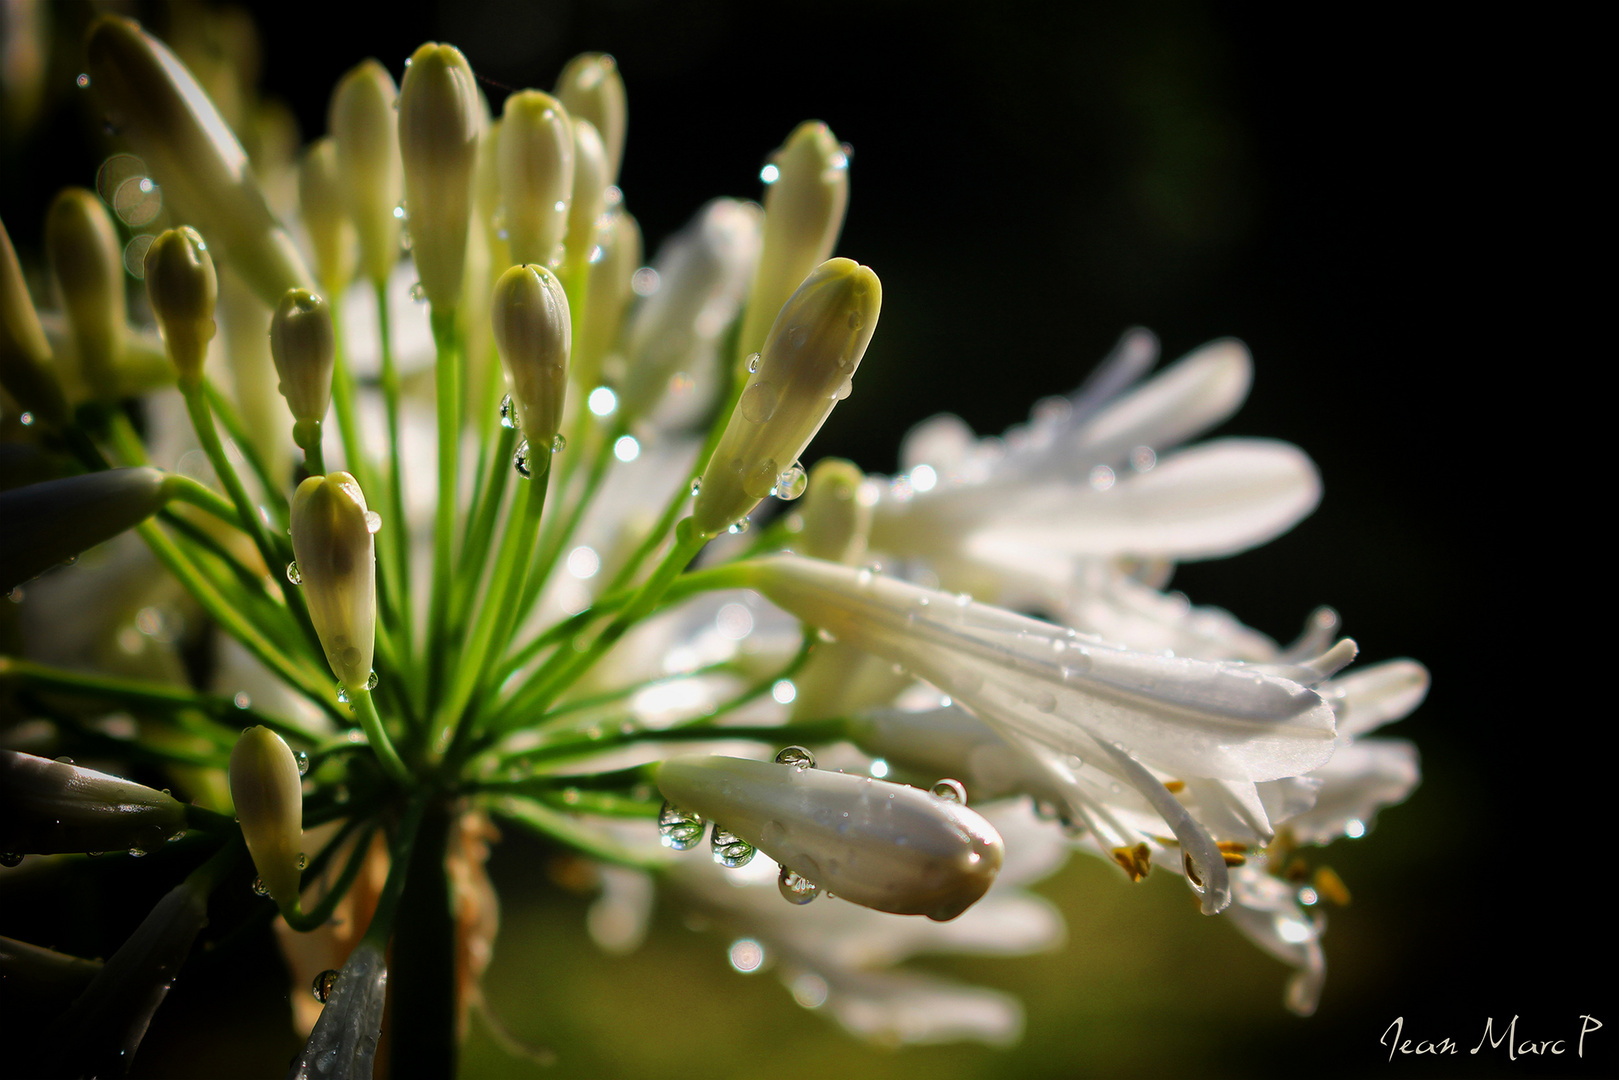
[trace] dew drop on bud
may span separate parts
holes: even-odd
[[[365,524],[368,533],[373,534],[377,533],[382,527],[382,519],[380,514],[376,511],[367,511],[365,514]]]
[[[255,895],[262,897],[268,895],[268,889],[261,877],[255,877],[252,885],[252,889]]]
[[[738,409],[744,418],[755,423],[764,423],[774,415],[777,403],[777,394],[775,389],[769,382],[759,381],[746,389],[739,400]]]
[[[303,870],[307,868],[308,864],[308,858],[306,853],[299,852],[296,864],[299,870]]]
[[[19,865],[23,860],[24,855],[17,853],[5,852],[0,854],[0,867],[10,868]]]
[[[816,760],[812,752],[805,747],[798,745],[793,745],[785,748],[776,754],[774,759],[777,764],[789,765],[799,770],[812,769],[816,767]]]
[[[716,825],[713,830],[711,840],[714,861],[727,868],[740,868],[747,865],[753,858],[757,851],[754,847],[732,833]]]
[[[426,290],[422,283],[419,281],[412,285],[409,291],[409,295],[412,300],[418,303],[425,303],[428,298]]]
[[[147,854],[146,850],[139,847],[132,847],[128,849],[128,854],[133,857],[141,857]]]
[[[528,479],[532,476],[529,464],[529,444],[525,439],[516,449],[513,459],[513,467],[520,477]]]
[[[55,762],[66,765],[74,765],[75,763],[73,758],[63,755],[65,756],[59,756],[54,759]]]
[[[296,561],[291,561],[286,568],[286,577],[291,584],[301,586],[302,582],[301,574]]]
[[[701,476],[693,478],[690,487],[690,495],[694,498],[698,496],[701,488]]]
[[[373,668],[369,673],[366,685],[368,691],[376,688],[379,682],[379,675]]]
[[[787,501],[795,500],[803,494],[807,487],[807,476],[802,464],[796,461],[780,473],[776,481],[774,492],[777,498]]]
[[[299,751],[295,753],[295,758],[300,776],[306,775],[308,770],[310,761],[308,753],[303,751]]]
[[[760,367],[761,359],[761,353],[755,352],[748,357],[747,366],[748,373],[756,373]]]
[[[559,433],[553,437],[552,444],[552,453],[559,453],[565,450],[567,444],[565,437]]]
[[[808,904],[822,893],[820,887],[792,871],[784,865],[780,869],[778,880],[778,887],[782,896],[791,903],[798,905]]]
[[[347,703],[350,701],[346,686],[342,683],[338,683],[336,689],[336,695],[338,702]]]
[[[661,842],[664,846],[677,851],[689,850],[700,844],[705,830],[705,822],[699,815],[679,809],[666,800],[659,814],[658,824]]]
[[[337,983],[340,973],[338,969],[328,969],[318,974],[313,981],[312,988],[313,996],[323,1004],[328,1001]]]
[[[965,806],[967,802],[967,796],[964,784],[954,779],[942,779],[931,788],[931,794],[946,801],[955,803]]]
[[[509,430],[514,430],[518,427],[514,404],[511,397],[508,393],[502,397],[499,407],[499,419],[502,427]]]
[[[735,535],[746,533],[750,527],[750,521],[746,516],[728,527],[728,533]]]

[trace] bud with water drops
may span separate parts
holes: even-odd
[[[0,383],[21,407],[52,426],[58,425],[67,419],[68,409],[64,393],[52,366],[52,352],[29,294],[26,283],[7,230],[0,222]]]
[[[606,190],[610,183],[606,154],[600,135],[589,121],[576,118],[572,123],[574,158],[573,182],[567,222],[565,261],[570,268],[585,265],[594,240],[596,222],[606,208]]]
[[[719,756],[682,755],[663,762],[656,775],[659,789],[674,806],[716,822],[716,830],[762,851],[803,880],[857,904],[897,914],[920,914],[939,921],[954,919],[985,894],[1003,862],[1003,840],[989,822],[959,802],[899,784],[809,767],[807,762],[774,763]]]
[[[763,340],[781,306],[810,272],[831,255],[844,221],[849,193],[848,156],[825,122],[807,121],[799,125],[771,158],[765,169],[768,184],[764,198],[765,215],[762,252],[742,332],[741,344],[744,355],[763,349]]]
[[[397,212],[404,192],[396,104],[399,92],[386,68],[374,59],[367,59],[346,73],[335,88],[329,109],[328,126],[334,140],[339,180],[342,185],[345,204],[359,238],[362,271],[373,283],[386,282],[399,256],[401,215]]]
[[[242,733],[231,752],[228,775],[232,799],[243,836],[265,892],[279,905],[284,907],[295,904],[299,896],[302,831],[302,789],[297,760],[285,741],[267,726],[253,726]]]
[[[456,308],[461,294],[479,136],[484,118],[472,69],[460,51],[453,46],[429,42],[418,48],[411,58],[398,98],[398,125],[412,252],[425,294],[436,309],[447,311]]]
[[[56,196],[45,222],[45,247],[59,289],[85,386],[98,397],[117,393],[116,371],[122,357],[126,330],[125,271],[118,233],[106,208],[95,193],[81,188],[66,188]]]
[[[511,262],[549,265],[568,227],[568,208],[574,181],[574,137],[567,112],[555,98],[536,90],[525,90],[507,97],[503,112],[497,155],[497,167]]]
[[[335,333],[329,305],[321,296],[302,289],[290,291],[283,297],[272,318],[270,329],[271,352],[279,380],[279,389],[295,419],[294,441],[305,449],[319,445],[322,421],[330,404],[335,352]]]
[[[844,459],[826,458],[816,463],[809,473],[808,486],[803,501],[795,511],[799,528],[792,544],[794,550],[809,557],[853,565],[864,554],[873,514],[875,498],[864,498],[865,476],[858,466]]]
[[[169,49],[128,19],[107,15],[93,23],[87,46],[90,80],[111,122],[144,159],[166,202],[177,210],[179,219],[197,226],[228,254],[232,267],[266,305],[273,305],[288,288],[313,286],[313,281],[292,240],[271,211],[240,143],[194,76]]]
[[[529,445],[529,470],[536,476],[548,468],[551,445],[560,428],[567,385],[567,367],[571,346],[570,314],[566,295],[556,276],[543,266],[527,264],[509,268],[495,285],[493,300],[493,325],[496,344],[512,390],[520,428]]]
[[[777,486],[779,475],[796,461],[838,401],[845,397],[874,330],[881,306],[881,285],[870,268],[842,258],[826,261],[807,277],[780,312],[757,361],[750,363],[746,386],[704,474],[694,510],[694,527],[703,534],[716,534],[742,518]]]
[[[105,470],[37,483],[0,492],[0,568],[0,588],[6,591],[142,522],[162,508],[183,481],[148,466]]]
[[[185,829],[185,806],[167,793],[71,763],[0,749],[0,851],[9,854],[43,854],[154,850]]]
[[[346,472],[337,472],[304,480],[295,493],[291,509],[291,535],[299,575],[315,629],[334,673],[351,693],[368,687],[373,657],[376,610],[373,521],[358,483]]]
[[[555,93],[571,115],[590,122],[599,134],[605,154],[607,183],[616,183],[620,171],[627,130],[627,102],[624,84],[613,56],[601,53],[583,53],[569,62],[558,77]]]
[[[299,195],[301,215],[307,228],[315,251],[317,272],[322,286],[330,296],[341,297],[353,275],[355,266],[355,229],[345,206],[344,187],[334,139],[326,137],[311,144],[302,157],[299,167]]]
[[[209,343],[215,334],[214,312],[218,296],[218,282],[213,262],[202,236],[188,225],[164,231],[148,248],[145,259],[145,276],[148,295],[168,352],[177,369],[182,387],[200,382]]]

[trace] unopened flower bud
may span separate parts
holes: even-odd
[[[63,762],[9,750],[0,750],[0,852],[11,854],[46,854],[133,850],[152,851],[185,828],[185,806],[166,793],[110,775]]]
[[[627,105],[624,84],[613,56],[601,53],[584,53],[570,61],[559,76],[555,92],[571,116],[586,120],[596,128],[605,151],[607,183],[616,183],[621,166],[627,128]]]
[[[615,345],[631,295],[633,274],[640,268],[643,251],[640,227],[631,215],[620,209],[611,212],[599,221],[596,232],[596,245],[603,252],[600,258],[590,262],[584,309],[580,322],[580,332],[572,357],[572,374],[575,384],[587,392],[600,382],[602,360]]]
[[[160,470],[147,466],[106,470],[37,483],[0,492],[0,520],[6,524],[0,531],[0,591],[6,591],[143,521],[164,506],[172,493],[171,483]]]
[[[362,490],[352,476],[342,471],[306,479],[297,489],[291,509],[291,532],[293,547],[311,618],[334,673],[350,692],[367,688],[372,666],[376,615],[374,539]]]
[[[482,111],[472,69],[460,51],[453,46],[427,42],[414,52],[399,95],[398,121],[405,195],[413,255],[424,291],[436,310],[453,310],[460,300]]]
[[[671,804],[712,821],[812,883],[854,903],[897,914],[920,914],[939,921],[954,919],[984,895],[1001,867],[1005,848],[991,823],[964,805],[914,788],[851,774],[729,757],[684,754],[661,764],[656,783]]]
[[[844,220],[849,194],[848,156],[827,125],[819,121],[807,121],[799,125],[771,157],[765,172],[769,178],[764,200],[765,215],[762,252],[742,333],[741,347],[744,355],[761,349],[764,338],[781,306],[809,273],[831,255]]]
[[[218,280],[204,239],[189,225],[165,231],[148,249],[145,259],[145,276],[148,295],[167,349],[178,371],[182,385],[200,380],[208,346],[215,333],[214,311],[218,296]]]
[[[508,97],[504,107],[498,150],[497,167],[512,262],[549,265],[568,227],[568,207],[574,180],[574,142],[568,113],[555,98],[536,90],[525,90]]]
[[[225,251],[233,266],[265,304],[272,306],[289,287],[311,287],[314,283],[290,236],[273,215],[240,143],[196,79],[170,51],[131,20],[103,15],[91,27],[87,50],[91,81],[112,123],[132,142],[180,219],[201,229]]]
[[[531,468],[538,473],[549,460],[549,448],[561,424],[567,381],[567,367],[571,346],[570,313],[566,295],[556,276],[543,266],[528,264],[507,269],[494,288],[492,317],[496,345],[510,383],[521,429],[531,448]]]
[[[35,309],[8,233],[0,222],[0,384],[21,406],[53,426],[64,422],[68,415],[66,398],[52,367],[52,353]]]
[[[404,192],[397,117],[394,108],[400,94],[387,70],[375,59],[367,59],[345,74],[334,90],[327,123],[336,147],[338,173],[348,211],[360,241],[362,270],[373,283],[386,281],[398,259],[401,218],[395,213]]]
[[[270,348],[279,380],[279,388],[302,434],[318,438],[320,425],[330,404],[335,351],[335,335],[330,308],[324,298],[306,290],[289,290],[278,306],[270,324]],[[295,440],[302,446],[310,440],[295,435]]]
[[[849,394],[851,382],[873,333],[880,310],[882,286],[869,268],[841,258],[822,263],[801,285],[780,312],[725,431],[705,471],[693,514],[693,525],[701,534],[716,534],[742,518],[776,486],[779,474],[791,467],[829,415],[834,404]]]
[[[324,290],[335,298],[342,296],[354,272],[355,230],[347,212],[341,174],[334,140],[328,137],[315,141],[306,151],[299,165],[299,194],[301,214],[314,247],[317,272]]]
[[[300,892],[300,853],[302,838],[302,783],[296,759],[285,741],[267,726],[253,726],[242,733],[231,752],[228,774],[231,794],[242,833],[264,889],[279,906],[295,904]]]
[[[586,120],[575,119],[572,123],[574,154],[573,182],[567,222],[565,258],[568,266],[583,265],[594,240],[596,222],[605,209],[606,190],[610,182],[606,154],[601,138],[593,125]]]
[[[59,193],[49,210],[45,226],[45,247],[59,288],[85,382],[99,397],[117,394],[116,369],[121,358],[126,330],[125,271],[119,239],[108,211],[95,193],[81,188],[68,188]]]
[[[796,513],[801,526],[792,544],[794,550],[809,557],[847,564],[854,564],[864,552],[873,514],[875,498],[862,498],[862,487],[866,478],[857,465],[843,459],[827,458],[820,461],[811,469],[803,501]]]

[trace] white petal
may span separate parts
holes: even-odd
[[[1252,361],[1246,346],[1233,339],[1222,339],[1204,346],[1171,365],[1141,387],[1114,402],[1081,429],[1070,444],[1074,451],[1082,451],[1085,458],[1100,461],[1123,459],[1134,447],[1143,445],[1161,450],[1178,444],[1229,417],[1245,400],[1252,378]]]
[[[1394,660],[1360,669],[1353,674],[1333,681],[1331,699],[1335,701],[1340,734],[1350,736],[1366,734],[1388,722],[1403,718],[1420,705],[1427,693],[1430,681],[1427,669],[1414,660]]]
[[[1233,924],[1262,949],[1296,969],[1287,986],[1285,1001],[1289,1009],[1297,1014],[1307,1016],[1315,1012],[1325,975],[1324,955],[1320,942],[1321,923],[1306,916],[1298,905],[1293,887],[1253,866],[1243,866],[1233,873],[1235,902],[1226,913]]]
[[[1405,800],[1421,779],[1416,746],[1402,740],[1365,739],[1340,746],[1329,763],[1310,775],[1323,783],[1313,808],[1285,823],[1299,843],[1326,843],[1347,835],[1353,821],[1368,827],[1378,809]],[[1359,836],[1364,828],[1354,830]]]
[[[895,973],[841,972],[828,976],[830,991],[826,1005],[843,1027],[858,1037],[886,1044],[931,1044],[971,1040],[995,1046],[1010,1046],[1022,1036],[1023,1011],[1016,999],[996,991],[951,983],[938,977]]]

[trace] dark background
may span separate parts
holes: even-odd
[[[578,939],[583,900],[557,892],[514,842],[494,857],[511,940],[497,949],[493,994],[529,994],[507,1010],[518,1033],[559,1050],[558,1075],[925,1075],[1612,1075],[1615,1070],[1607,836],[1612,704],[1582,686],[1593,674],[1571,590],[1601,587],[1601,568],[1572,531],[1588,504],[1561,497],[1588,463],[1576,401],[1595,395],[1579,308],[1592,298],[1567,272],[1603,219],[1586,204],[1592,134],[1576,118],[1592,82],[1581,26],[1465,24],[1401,9],[1343,8],[1311,15],[1192,2],[1128,5],[823,3],[787,6],[618,0],[601,4],[399,3],[352,13],[252,4],[264,41],[264,91],[291,104],[308,138],[325,133],[326,94],[339,74],[368,54],[394,71],[423,39],[451,40],[465,51],[497,112],[508,89],[550,86],[563,61],[585,48],[613,52],[629,85],[629,139],[621,185],[652,249],[714,194],[758,197],[757,168],[799,119],[822,118],[853,147],[850,216],[837,252],[873,266],[885,284],[883,317],[854,393],[812,448],[888,472],[908,426],[947,409],[987,434],[1023,420],[1038,396],[1071,390],[1126,326],[1154,328],[1170,358],[1219,335],[1243,338],[1256,356],[1254,393],[1222,433],[1284,437],[1311,453],[1326,481],[1323,506],[1284,539],[1229,561],[1181,568],[1174,585],[1285,640],[1318,602],[1337,606],[1367,660],[1414,655],[1434,673],[1429,702],[1394,731],[1422,748],[1423,787],[1332,858],[1356,894],[1325,938],[1330,972],[1319,1015],[1301,1022],[1280,1010],[1281,968],[1198,926],[1180,898],[1144,887],[1141,919],[1120,906],[1118,875],[1083,867],[1054,881],[1074,944],[1058,957],[944,967],[1019,992],[1031,1013],[1020,1051],[868,1052],[790,1004],[779,988],[722,971],[721,940],[687,936],[666,913],[644,967],[593,959]],[[37,241],[37,214],[58,185],[90,182],[97,157],[68,108],[61,124],[8,151],[0,212],[22,249]],[[138,1068],[208,1069],[200,1026],[226,1021],[215,991],[226,983],[272,1010],[283,988],[236,970],[177,987]],[[1519,1016],[1520,1037],[1572,1039],[1585,1012],[1610,1025],[1587,1040],[1587,1057],[1507,1062],[1500,1050],[1469,1056],[1486,1019]],[[1456,1057],[1388,1060],[1378,1037],[1400,1015],[1408,1036],[1460,1042]],[[1166,948],[1169,960],[1138,975],[1130,960]],[[493,1068],[499,1052],[477,1043],[468,1064]],[[509,955],[534,956],[543,970],[514,969]],[[154,27],[188,8],[147,10]],[[601,1022],[575,1019],[583,998]]]

